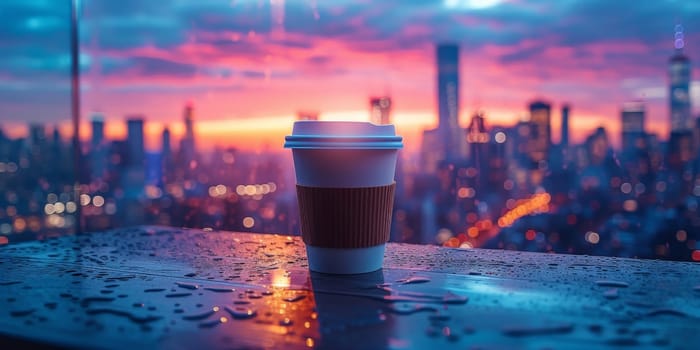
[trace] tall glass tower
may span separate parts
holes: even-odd
[[[195,160],[196,154],[194,128],[193,104],[190,102],[188,102],[185,107],[184,112],[184,116],[185,134],[181,140],[181,151],[185,162],[187,166],[190,166],[191,162]]]
[[[127,140],[129,149],[128,160],[128,165],[141,168],[144,166],[145,159],[144,136],[144,120],[142,116],[138,115],[134,115],[129,117],[127,121]]]
[[[621,130],[622,142],[622,152],[625,154],[631,154],[640,148],[639,145],[645,136],[645,106],[643,102],[639,101],[635,101],[624,104],[621,111],[621,118],[622,126]]]
[[[548,159],[550,146],[551,146],[551,106],[549,103],[541,101],[534,101],[529,104],[531,132],[529,143],[529,152],[531,160],[536,163]]]
[[[691,130],[693,125],[692,124],[689,89],[691,78],[691,70],[689,58],[683,54],[684,44],[684,38],[683,27],[676,24],[674,40],[675,52],[669,61],[669,78],[670,84],[669,97],[671,132],[679,132]]]
[[[464,136],[459,126],[459,46],[455,44],[441,44],[436,47],[437,61],[437,77],[438,109],[439,123],[438,128],[442,142],[445,159],[450,160],[461,158],[463,156],[461,149],[467,147],[461,143],[464,143]]]
[[[563,148],[568,148],[569,144],[569,125],[570,105],[566,104],[562,106],[561,117],[561,138],[560,143]]]

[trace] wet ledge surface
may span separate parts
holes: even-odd
[[[6,336],[21,344],[36,342],[60,347],[107,348],[253,348],[405,349],[416,348],[493,349],[560,349],[623,348],[700,349],[700,264],[488,250],[467,250],[389,243],[383,271],[348,277],[308,273],[304,247],[298,237],[175,229],[162,227],[140,227],[0,247],[0,344]]]

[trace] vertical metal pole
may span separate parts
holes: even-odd
[[[78,20],[78,0],[69,0],[71,7],[70,45],[71,53],[71,99],[72,117],[73,135],[72,139],[73,155],[74,187],[74,196],[76,203],[76,234],[83,233],[83,228],[82,207],[80,197],[80,186],[81,156],[79,128],[80,128],[80,68],[79,45]]]

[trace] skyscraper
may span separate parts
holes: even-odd
[[[170,131],[168,127],[165,127],[162,132],[162,158],[164,161],[169,158],[170,158],[171,154],[171,135]]]
[[[99,113],[95,113],[92,117],[91,124],[92,133],[91,140],[91,151],[94,150],[103,145],[104,141],[104,119],[103,115]]]
[[[549,150],[551,143],[551,105],[542,101],[534,101],[529,105],[530,115],[530,121],[531,129],[530,140],[528,149],[530,158],[533,162],[539,162],[547,159],[549,154]]]
[[[437,82],[438,104],[438,112],[439,122],[438,127],[442,140],[442,152],[444,152],[444,158],[450,161],[462,158],[466,156],[467,145],[463,138],[463,132],[459,125],[459,101],[460,97],[459,86],[459,46],[455,44],[442,44],[437,46],[436,52],[437,58]]]
[[[61,139],[60,130],[58,125],[54,125],[54,127],[52,133],[52,144],[55,145],[60,145],[61,141]]]
[[[44,145],[46,141],[46,133],[45,128],[43,124],[35,124],[33,123],[29,125],[29,131],[28,146],[31,148],[35,148],[37,151],[39,147]]]
[[[47,156],[60,161],[61,157],[62,142],[59,125],[54,125],[53,127],[51,141],[49,146],[50,154]]]
[[[478,187],[485,182],[485,177],[489,175],[488,170],[488,149],[489,135],[485,127],[485,120],[482,112],[478,112],[473,115],[470,124],[466,130],[466,140],[469,146],[470,159],[470,163],[477,171],[477,176],[475,180],[474,187]]]
[[[144,214],[143,206],[138,202],[144,193],[146,174],[146,159],[144,143],[144,120],[143,116],[137,115],[127,117],[127,138],[126,142],[127,156],[127,162],[122,174],[123,201],[121,205],[124,211],[124,224],[128,225],[132,225],[143,222]]]
[[[193,119],[193,105],[192,103],[188,103],[185,107],[184,113],[185,133],[185,138],[194,140]]]
[[[586,143],[587,148],[588,152],[588,159],[590,163],[594,165],[598,165],[602,164],[605,160],[609,152],[610,147],[609,144],[609,140],[607,136],[607,133],[604,127],[598,127],[595,132],[588,136]]]
[[[560,142],[561,146],[565,149],[569,146],[569,119],[570,107],[567,103],[562,106],[561,119],[561,138]]]
[[[143,167],[145,161],[144,132],[143,128],[144,124],[143,116],[132,116],[127,119],[127,140],[129,153],[127,166],[139,167]]]
[[[490,139],[485,127],[483,112],[473,114],[471,122],[466,131],[466,140],[470,147],[470,157],[474,164],[478,164],[485,155],[486,144]]]
[[[184,114],[185,134],[181,141],[181,146],[180,151],[182,154],[184,162],[189,166],[190,163],[195,160],[196,156],[196,147],[194,131],[193,110],[193,104],[190,102],[185,105]]]
[[[25,143],[27,154],[30,158],[30,162],[38,163],[42,162],[42,158],[46,157],[47,145],[48,145],[46,132],[45,128],[43,124],[33,124],[33,123],[29,125],[29,137],[26,139]]]
[[[691,115],[690,96],[689,88],[691,79],[690,59],[684,55],[683,51],[685,43],[683,29],[682,25],[676,25],[675,30],[674,44],[675,50],[674,54],[669,61],[669,82],[670,80],[669,95],[670,118],[671,124],[671,132],[689,131],[693,127]]]
[[[465,139],[464,131],[459,125],[459,47],[454,44],[440,44],[436,48],[437,79],[438,125],[436,129],[424,130],[421,148],[421,167],[428,173],[436,172],[438,165],[441,161],[454,162],[465,158],[468,152],[468,145]]]
[[[107,150],[104,137],[104,117],[98,113],[92,115],[91,128],[92,134],[91,138],[90,151],[91,179],[101,178],[107,169]]]
[[[171,132],[167,126],[163,128],[161,141],[162,143],[161,149],[160,164],[160,174],[158,183],[162,186],[170,181],[174,173],[173,164],[173,158],[171,146]]]
[[[639,144],[645,140],[645,106],[643,102],[630,102],[623,105],[621,112],[621,122],[622,126],[621,130],[622,142],[622,153],[629,154],[638,148]]]
[[[437,45],[438,85],[439,125],[452,128],[457,126],[459,107],[459,46],[452,44]]]
[[[376,97],[370,98],[370,109],[371,107],[370,121],[375,124],[390,124],[391,120],[390,115],[392,102],[390,97],[386,96],[382,97]]]

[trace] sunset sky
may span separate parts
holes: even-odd
[[[574,141],[580,141],[594,128],[603,124],[618,143],[620,104],[635,99],[647,100],[647,130],[666,138],[668,121],[666,68],[669,56],[673,53],[674,25],[681,22],[685,28],[686,54],[695,62],[700,60],[700,1],[579,0],[545,1],[511,0],[200,0],[196,1],[84,0],[82,4],[81,37],[83,122],[88,123],[94,110],[105,114],[109,137],[124,137],[126,116],[140,114],[147,119],[148,149],[158,150],[161,128],[168,124],[176,137],[182,133],[182,109],[189,100],[193,103],[200,146],[232,145],[249,150],[265,146],[279,150],[298,110],[319,110],[322,119],[368,120],[370,95],[390,94],[394,102],[393,118],[409,149],[418,148],[420,130],[434,126],[437,117],[435,43],[452,41],[461,45],[461,122],[465,126],[474,110],[484,110],[488,125],[511,125],[526,113],[526,104],[537,97],[553,103],[554,142],[559,141],[559,111],[564,101],[572,105],[571,127]],[[40,0],[4,0],[0,6],[0,126],[11,135],[23,134],[27,122],[60,124],[68,136],[70,60],[68,38],[68,1]],[[691,91],[694,115],[700,110],[700,64],[694,65]],[[87,126],[81,136],[90,137]]]

